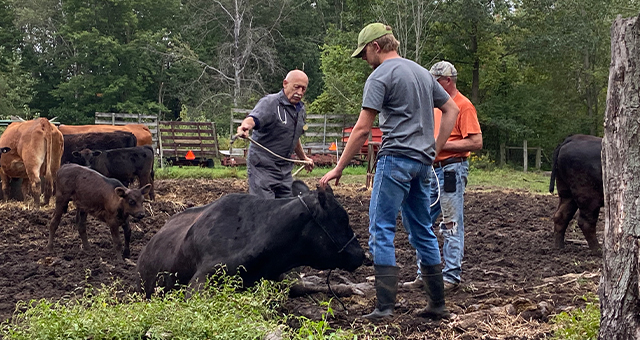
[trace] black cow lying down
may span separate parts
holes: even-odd
[[[295,186],[305,188],[303,194],[297,197],[277,199],[264,199],[250,194],[228,194],[207,205],[188,209],[170,218],[163,227],[149,242],[139,256],[137,267],[147,299],[153,294],[156,282],[169,290],[177,284],[188,284],[190,289],[198,289],[205,281],[207,276],[215,273],[221,266],[225,266],[228,274],[234,275],[239,272],[245,287],[251,286],[261,279],[277,280],[282,274],[297,266],[310,266],[317,269],[330,269],[339,268],[352,271],[363,264],[364,252],[350,226],[347,213],[334,196],[331,189],[311,191],[301,182],[296,181]]]
[[[569,223],[579,208],[578,225],[584,235],[591,250],[595,253],[600,253],[600,248],[596,233],[596,226],[600,209],[604,204],[601,157],[601,148],[602,138],[588,135],[574,135],[566,138],[555,150],[553,156],[553,164],[550,182],[550,193],[554,192],[554,181],[557,185],[559,200],[558,209],[553,216],[554,226],[554,234],[556,247],[563,249],[565,234]]]

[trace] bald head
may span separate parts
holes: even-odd
[[[291,104],[296,104],[300,102],[307,89],[308,85],[308,77],[303,71],[299,70],[293,70],[288,73],[286,77],[283,81],[283,86],[284,92],[286,96]]]

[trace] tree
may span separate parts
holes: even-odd
[[[371,71],[369,65],[358,58],[351,58],[357,38],[357,33],[340,31],[335,28],[330,28],[322,48],[321,61],[321,68],[324,80],[323,92],[318,97],[309,107],[309,111],[316,114],[349,114],[356,115],[360,113],[362,101],[362,93],[364,84]]]
[[[611,62],[605,119],[602,158],[605,206],[605,226],[603,271],[599,290],[601,317],[599,340],[634,339],[640,338],[640,320],[637,307],[640,303],[639,277],[640,245],[638,241],[640,234],[638,195],[640,191],[640,141],[638,116],[640,118],[640,99],[638,91],[640,84],[640,16],[628,19],[617,18],[612,27],[611,52]]]
[[[263,88],[263,76],[274,74],[278,67],[275,46],[277,30],[280,24],[292,14],[296,6],[295,2],[288,0],[265,0],[253,2],[246,0],[216,0],[212,1],[190,0],[187,3],[190,16],[189,25],[185,26],[185,30],[190,36],[203,42],[208,39],[214,39],[217,43],[214,50],[209,49],[206,54],[198,56],[198,62],[202,65],[203,75],[207,75],[211,82],[226,85],[229,90],[225,91],[231,98],[235,107],[248,100],[251,95],[257,92],[262,96],[265,92]],[[194,45],[196,53],[199,45]]]
[[[429,2],[421,0],[394,0],[378,3],[374,3],[373,8],[374,13],[378,16],[380,22],[388,24],[392,26],[394,34],[400,43],[399,52],[402,56],[420,63],[426,44],[430,41],[429,32],[429,26],[439,2]]]

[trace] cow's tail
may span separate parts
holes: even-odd
[[[43,118],[42,124],[46,124],[45,131],[49,131],[44,135],[49,138],[45,138],[46,147],[45,166],[45,180],[47,181],[46,190],[50,192],[50,194],[54,194],[54,186],[55,180],[52,167],[53,163],[52,161],[53,145],[53,136],[54,132],[51,128],[52,124],[48,120]],[[44,197],[48,197],[46,193]]]
[[[556,177],[558,156],[561,148],[571,140],[568,136],[563,142],[558,145],[554,151],[552,159],[552,168],[550,180],[549,191],[551,193],[555,192],[554,191],[554,186]]]

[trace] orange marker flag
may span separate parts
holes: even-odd
[[[190,149],[186,154],[185,158],[188,160],[193,160],[195,159],[195,155],[194,154]]]
[[[329,151],[336,151],[337,149],[336,143],[332,143],[329,148]]]

